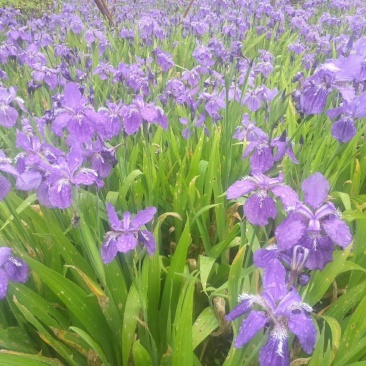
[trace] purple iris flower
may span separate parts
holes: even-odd
[[[166,35],[165,31],[163,29],[156,20],[151,17],[146,16],[142,16],[139,21],[138,24],[138,30],[140,38],[142,39],[147,46],[149,46],[153,44],[154,37],[158,38],[159,39],[164,39]]]
[[[67,19],[68,26],[67,28],[71,29],[72,32],[76,34],[80,34],[84,29],[84,25],[81,19],[78,15],[74,15],[70,17]]]
[[[72,200],[73,186],[78,186],[82,184],[87,185],[95,184],[99,187],[103,186],[103,182],[99,178],[97,173],[94,169],[82,167],[83,159],[81,147],[77,144],[74,144],[66,158],[60,157],[56,164],[44,167],[49,171],[43,182],[38,187],[37,195],[40,203],[47,207],[54,207],[64,209],[71,206]]]
[[[246,201],[244,205],[244,212],[249,222],[254,225],[264,226],[267,225],[270,218],[274,219],[277,214],[277,210],[275,200],[268,194],[271,193],[281,200],[286,210],[293,209],[298,201],[298,196],[294,190],[283,183],[283,178],[281,175],[277,178],[271,178],[261,174],[257,174],[257,175],[246,177],[236,182],[227,189],[227,199],[235,199],[251,193],[250,197]]]
[[[9,281],[25,283],[28,279],[29,275],[29,270],[28,266],[22,259],[12,256],[12,252],[11,248],[7,247],[1,247],[0,250],[0,300],[4,299],[6,295]]]
[[[260,248],[254,253],[253,260],[256,267],[265,268],[271,266],[272,260],[277,259],[283,264],[287,271],[286,280],[287,288],[290,289],[294,285],[298,285],[305,286],[309,282],[310,278],[308,274],[303,272],[309,254],[309,250],[299,245],[297,245],[289,250],[283,251],[278,250],[277,245],[271,244],[264,248]]]
[[[193,131],[195,127],[199,128],[203,127],[204,130],[206,135],[209,136],[209,132],[207,128],[204,124],[206,120],[206,114],[202,113],[191,122],[186,118],[179,118],[179,122],[185,126],[187,126],[182,132],[182,134],[183,138],[187,139],[194,133]]]
[[[40,82],[44,81],[50,88],[52,90],[54,90],[59,84],[59,70],[46,67],[46,66],[40,64],[36,64],[33,66],[34,70],[32,72],[32,76],[35,81]]]
[[[133,29],[123,28],[125,27],[121,28],[119,35],[122,39],[126,39],[132,42],[134,41],[135,34],[134,33]]]
[[[123,82],[128,88],[132,88],[136,93],[142,92],[145,96],[150,94],[149,86],[149,82],[148,78],[143,70],[142,71],[141,65],[135,64],[126,64],[121,62],[116,69],[112,71],[113,75],[113,82]]]
[[[21,62],[22,62],[31,67],[32,67],[37,63],[42,65],[46,65],[47,61],[47,59],[43,53],[39,52],[39,48],[36,44],[32,43],[33,44],[30,44],[28,48],[23,51],[19,58]]]
[[[242,101],[242,104],[247,106],[250,111],[254,112],[258,110],[261,106],[262,102],[266,103],[272,101],[274,98],[278,93],[277,87],[272,90],[269,89],[264,85],[258,87],[253,90],[250,90],[245,96]]]
[[[352,236],[348,227],[341,219],[335,206],[331,202],[324,203],[327,197],[330,187],[326,178],[321,174],[317,172],[302,182],[302,189],[305,194],[304,204],[300,200],[287,217],[277,228],[275,233],[279,250],[284,251],[292,248],[297,244],[309,249],[309,255],[306,263],[306,267],[313,270],[318,269],[323,269],[326,264],[332,260],[332,255],[335,243],[345,249],[352,241]]]
[[[100,62],[100,64],[94,69],[93,74],[95,75],[99,75],[100,79],[102,80],[106,80],[108,79],[110,74],[113,72],[113,68],[111,64],[107,63]]]
[[[214,65],[215,61],[213,60],[213,56],[211,52],[211,49],[206,46],[202,45],[200,46],[199,46],[193,51],[192,56],[196,59],[199,64],[199,65],[203,66],[203,69],[201,69],[202,73],[206,73],[206,67],[210,67]]]
[[[195,68],[191,70],[187,70],[183,72],[181,80],[183,81],[187,81],[190,86],[192,87],[196,87],[198,84],[200,80],[200,76],[196,68]]]
[[[263,174],[272,168],[276,162],[281,161],[286,154],[287,154],[296,165],[298,162],[292,150],[292,143],[286,138],[285,134],[270,141],[266,133],[248,120],[243,120],[243,127],[237,130],[234,136],[236,138],[241,137],[246,138],[249,143],[242,157],[244,159],[250,155],[250,165],[252,174]]]
[[[106,207],[110,224],[112,231],[107,232],[105,235],[104,242],[101,249],[101,254],[103,262],[107,264],[112,261],[119,251],[120,252],[125,253],[134,250],[138,243],[145,245],[147,252],[151,255],[156,251],[156,243],[153,234],[149,231],[145,230],[141,230],[141,227],[151,221],[157,210],[155,207],[150,207],[139,212],[135,217],[131,218],[131,212],[124,212],[122,220],[119,219],[115,210],[111,203],[107,203]]]
[[[206,112],[211,116],[209,117],[215,118],[219,111],[220,110],[226,107],[226,103],[224,98],[223,95],[219,95],[215,93],[210,94],[206,92],[202,92],[199,97],[201,100],[205,101],[205,108]]]
[[[340,116],[340,118],[333,124],[332,129],[332,135],[340,142],[348,142],[355,136],[357,131],[354,123],[356,118],[362,118],[366,117],[366,91],[360,96],[356,97],[352,100],[348,101],[344,98],[341,106],[337,108],[333,109],[327,111],[327,115],[332,119],[334,119]]]
[[[167,52],[163,51],[159,48],[156,48],[154,51],[158,65],[160,66],[163,72],[167,72],[169,70],[175,66],[173,65],[175,65],[173,60],[172,55]]]
[[[299,91],[295,92],[294,97],[297,109],[304,115],[319,114],[323,113],[323,111],[326,105],[328,95],[332,88],[335,77],[333,71],[320,69],[312,76],[305,81],[301,92]]]
[[[254,121],[250,121],[250,116],[246,112],[243,116],[241,124],[243,125],[238,127],[237,127],[233,136],[233,138],[235,138],[240,141],[246,140],[247,141],[254,141],[259,136],[266,136],[266,135],[263,130],[258,127],[256,127],[256,122]]]
[[[109,139],[113,137],[118,135],[121,131],[122,127],[122,114],[123,104],[121,100],[118,104],[107,101],[106,104],[107,107],[102,107],[97,110],[100,115],[106,117],[102,120],[99,120],[96,125],[96,129],[98,133],[102,138]]]
[[[18,111],[14,107],[14,102],[25,112],[24,105],[24,101],[20,98],[16,96],[16,89],[12,87],[8,89],[4,88],[5,87],[0,87],[0,125],[8,128],[13,127],[16,123],[17,119],[19,115]]]
[[[99,135],[96,140],[81,153],[87,158],[90,163],[92,168],[98,173],[98,178],[105,178],[109,176],[114,166],[117,164],[116,153],[117,150],[121,145],[109,148],[106,147],[104,141]]]
[[[261,329],[269,327],[269,336],[267,342],[262,348],[259,355],[259,362],[260,366],[290,366],[290,357],[288,344],[289,332],[293,333],[297,336],[304,351],[309,354],[312,352],[315,345],[317,332],[313,322],[309,314],[312,310],[310,306],[302,301],[301,297],[294,288],[287,292],[285,281],[285,270],[279,260],[273,259],[264,270],[263,282],[264,290],[263,295],[257,295],[243,294],[238,297],[240,302],[226,317],[227,321],[231,321],[245,314],[249,313],[247,317],[243,320],[238,334],[234,342],[235,347],[240,348],[251,340]],[[261,308],[261,310],[252,310],[255,305]]]
[[[18,173],[14,166],[11,163],[11,159],[7,158],[3,151],[1,149],[0,152],[0,171],[11,174],[18,177]],[[7,195],[9,192],[11,188],[11,184],[8,179],[7,179],[3,176],[0,173],[0,201],[4,199]]]
[[[264,78],[266,78],[270,75],[273,70],[273,66],[272,66],[271,62],[261,61],[259,62],[258,62],[254,70],[255,73],[258,74],[262,74]]]
[[[125,132],[129,135],[133,134],[137,132],[144,121],[151,123],[155,122],[155,123],[159,124],[162,128],[167,129],[168,125],[168,121],[166,116],[161,108],[157,106],[152,103],[145,103],[142,95],[137,95],[134,101],[128,106],[124,106],[121,111],[123,119],[124,128]]]
[[[82,95],[77,84],[75,82],[66,84],[63,98],[61,102],[61,108],[56,111],[56,117],[52,125],[53,132],[58,136],[62,136],[62,130],[66,127],[70,134],[71,135],[77,137],[78,141],[83,142],[87,141],[94,135],[95,129],[95,125],[102,117],[95,112],[93,108],[88,102],[87,98]]]

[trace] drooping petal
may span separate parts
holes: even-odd
[[[71,120],[72,118],[72,114],[69,112],[63,112],[59,114],[58,114],[52,124],[52,131],[58,136],[62,136],[62,132],[63,130],[68,124]]]
[[[143,119],[150,123],[152,123],[157,119],[158,115],[158,114],[155,107],[153,106],[147,106],[143,108],[142,108],[140,112]]]
[[[72,180],[73,183],[77,185],[83,184],[86,185],[91,185],[95,183],[98,179],[98,175],[96,171],[94,169],[86,168],[81,168],[75,175]]]
[[[293,189],[286,185],[282,184],[278,184],[271,189],[272,192],[275,196],[280,198],[282,202],[284,207],[286,210],[295,208],[296,204],[299,200],[299,198],[297,194]]]
[[[123,122],[125,132],[129,135],[136,133],[139,129],[143,121],[143,119],[141,115],[138,111],[134,109],[130,109],[130,108],[126,106],[124,110],[125,110]]]
[[[54,207],[49,198],[49,192],[50,186],[46,182],[42,182],[39,186],[37,190],[37,197],[39,202],[42,206],[47,207],[49,208]]]
[[[4,270],[6,273],[9,279],[15,282],[20,282],[24,283],[28,280],[29,274],[29,268],[27,264],[22,260],[20,258],[16,258],[11,256],[5,264],[4,266]]]
[[[65,179],[61,179],[50,186],[48,193],[51,204],[55,207],[62,209],[64,209],[71,206],[72,202],[72,187],[69,181]]]
[[[62,104],[62,106],[67,107],[73,110],[74,111],[76,111],[82,106],[83,102],[83,98],[81,93],[77,84],[73,82],[68,82],[70,83],[67,83],[64,90],[64,94]]]
[[[251,295],[243,294],[245,295],[241,295],[241,300],[239,304],[234,307],[232,311],[227,314],[225,318],[228,321],[232,321],[237,318],[243,315],[252,309],[252,297]]]
[[[295,288],[292,288],[283,298],[279,303],[275,311],[275,315],[278,316],[290,317],[292,315],[292,311],[291,308],[294,303],[300,303],[302,300],[301,296],[300,296]]]
[[[16,188],[20,190],[28,191],[39,188],[38,187],[42,181],[42,175],[40,172],[33,169],[29,169],[31,170],[26,171],[17,177],[16,184]]]
[[[340,219],[336,217],[328,219],[322,221],[323,227],[325,231],[332,240],[338,245],[344,248],[348,246],[352,241],[352,236],[349,227]]]
[[[330,187],[328,180],[320,173],[316,172],[302,182],[302,189],[305,194],[304,202],[309,205],[315,209],[319,208],[326,199],[329,191]]]
[[[7,247],[0,247],[0,267],[2,267],[6,262],[11,255],[12,253],[11,248]]]
[[[260,352],[259,358],[259,362],[260,366],[290,366],[290,358],[288,346],[288,342],[287,338],[284,339],[275,337],[271,334],[269,337],[267,342]]]
[[[325,265],[333,260],[334,245],[332,241],[328,236],[318,237],[310,237],[306,233],[301,240],[301,245],[309,249],[309,254],[307,259],[305,263],[305,267],[311,270],[322,270],[325,266]]]
[[[146,230],[143,230],[138,232],[138,240],[141,244],[145,245],[147,252],[151,255],[153,255],[155,253],[156,249],[156,242],[154,237],[152,233]]]
[[[243,179],[239,181],[237,181],[228,188],[227,193],[227,198],[230,199],[235,199],[240,197],[255,190],[257,186],[257,185],[253,180],[246,178]]]
[[[293,246],[297,244],[304,234],[306,230],[306,224],[300,219],[298,214],[290,213],[288,217],[278,226],[275,232],[278,247],[281,251],[292,248]]]
[[[152,220],[157,211],[156,207],[149,207],[144,210],[140,211],[132,220],[131,223],[131,227],[137,229],[144,225]]]
[[[341,119],[337,121],[332,125],[331,132],[333,137],[339,141],[339,142],[344,143],[349,141],[356,135],[357,131],[353,120],[349,118],[341,118]]]
[[[108,216],[109,222],[112,229],[116,231],[121,230],[122,230],[122,224],[118,217],[116,212],[112,204],[108,202],[106,205],[106,209]]]
[[[258,195],[254,194],[248,198],[244,205],[244,212],[249,222],[254,225],[264,226],[268,224],[270,218],[274,219],[277,214],[277,209],[274,200],[268,196],[263,198]]]
[[[137,245],[137,240],[135,236],[133,234],[127,233],[128,234],[123,234],[118,237],[117,241],[117,245],[118,251],[125,253],[134,249]]]
[[[8,278],[4,270],[0,269],[0,300],[4,299],[7,293],[8,285]]]
[[[67,156],[67,164],[69,168],[72,175],[73,175],[76,170],[82,165],[84,159],[82,153],[82,149],[81,144],[78,143],[74,143],[71,148],[70,152]]]
[[[111,231],[112,232],[107,232],[105,236],[105,240],[101,248],[101,256],[102,260],[105,264],[109,263],[114,259],[117,254],[118,250],[117,246],[116,233]]]
[[[1,175],[0,176],[0,201],[1,201],[6,197],[9,192],[11,188],[11,185],[8,179],[7,179]]]
[[[327,88],[317,85],[309,87],[303,91],[302,96],[302,110],[305,115],[317,114],[321,114],[326,105],[327,98],[328,96],[328,92]]]
[[[288,326],[292,333],[294,333],[298,338],[303,349],[306,353],[311,354],[313,350],[315,345],[317,332],[313,322],[309,315],[304,311],[294,310],[292,315],[288,318]]]
[[[282,298],[287,294],[287,290],[285,282],[286,276],[286,270],[278,259],[274,257],[267,265],[264,270],[263,283],[264,290],[269,293],[270,293],[274,301],[276,301]]]
[[[263,311],[251,311],[246,319],[243,321],[238,334],[235,340],[234,346],[237,348],[240,348],[252,339],[266,324],[269,320]]]
[[[274,163],[274,158],[271,147],[264,147],[254,151],[254,152],[250,159],[250,163],[252,174],[258,174],[267,172],[267,171],[273,167]]]
[[[69,123],[68,122],[67,128],[70,134],[71,135],[76,138],[80,142],[88,142],[93,136],[95,131],[94,126],[87,118],[83,117],[83,118],[79,117],[77,118],[72,118]]]
[[[253,257],[253,261],[256,267],[263,268],[267,266],[270,261],[279,256],[279,252],[277,246],[273,245],[274,246],[259,249],[254,253]]]
[[[9,128],[13,127],[16,123],[17,119],[19,115],[16,109],[12,107],[8,106],[4,106],[3,108],[0,108],[0,125]]]

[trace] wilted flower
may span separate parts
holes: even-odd
[[[131,218],[131,212],[124,212],[122,220],[119,220],[116,212],[112,204],[107,203],[106,207],[110,224],[112,231],[106,232],[104,240],[101,250],[102,259],[104,263],[108,263],[112,261],[119,251],[125,253],[135,249],[138,243],[145,245],[147,252],[151,255],[156,251],[156,243],[153,234],[149,231],[145,230],[141,230],[141,227],[151,221],[157,210],[155,207],[150,207],[139,212],[135,217]]]

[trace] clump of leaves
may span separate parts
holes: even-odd
[[[32,1],[24,0],[0,0],[0,7],[12,7],[20,10],[23,15],[34,16],[42,16],[42,14],[48,11],[55,2],[51,0],[36,0]]]

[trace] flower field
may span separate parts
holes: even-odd
[[[166,0],[106,1],[109,14],[105,18],[94,0],[46,2],[43,9],[16,7],[16,1],[0,5],[0,25],[0,366],[233,366],[366,365],[366,141],[366,3],[362,0],[308,0],[301,4],[287,0]]]

